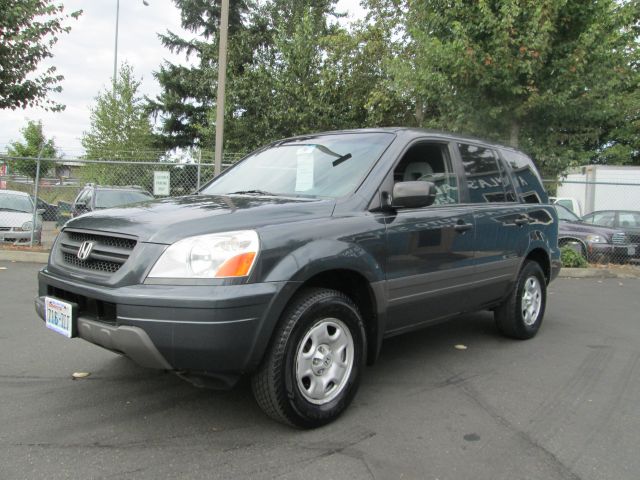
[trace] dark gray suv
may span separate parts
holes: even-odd
[[[374,362],[386,337],[404,333],[465,312],[493,309],[498,330],[509,337],[524,339],[535,336],[544,316],[547,285],[560,271],[557,213],[550,205],[532,161],[521,152],[475,139],[415,129],[390,128],[322,133],[279,140],[251,154],[193,195],[90,213],[67,222],[55,243],[48,264],[39,274],[39,293],[35,308],[48,327],[68,337],[78,337],[127,356],[144,367],[172,370],[196,384],[231,387],[241,375],[250,375],[257,403],[273,418],[299,427],[314,427],[333,421],[354,398],[365,364]]]

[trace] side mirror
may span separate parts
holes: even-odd
[[[392,207],[397,208],[419,208],[432,205],[436,196],[436,188],[434,183],[423,181],[407,181],[394,183],[392,201]]]
[[[39,215],[43,215],[45,213],[46,209],[42,208],[38,208],[36,211],[37,214]]]

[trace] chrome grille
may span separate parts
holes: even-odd
[[[640,234],[636,234],[632,233],[633,234],[629,234],[627,237],[630,242],[630,243],[639,244],[640,244]]]
[[[137,245],[137,240],[131,237],[117,236],[110,234],[102,234],[77,230],[65,230],[60,234],[59,249],[64,264],[77,269],[88,270],[103,274],[112,274],[118,271],[128,259],[133,249]],[[78,257],[78,252],[83,242],[93,242],[93,247],[88,257],[83,260]]]
[[[612,243],[616,245],[625,245],[628,243],[626,235],[624,232],[618,232],[613,234],[612,239]]]
[[[129,238],[109,236],[90,233],[77,231],[67,231],[70,240],[80,243],[87,241],[92,241],[108,247],[112,247],[132,250],[136,244],[136,240]]]
[[[77,268],[93,270],[108,273],[115,273],[123,265],[116,262],[102,261],[98,261],[89,259],[84,261],[77,258],[77,256],[63,251],[63,259],[66,264],[71,265]]]

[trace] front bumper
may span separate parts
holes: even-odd
[[[622,245],[603,243],[587,243],[588,255],[590,259],[594,259],[602,258],[608,260],[624,259],[634,257],[637,253],[636,245],[626,244]]]
[[[39,295],[35,300],[36,312],[44,320],[44,297],[49,296],[78,304],[78,337],[113,351],[125,354],[137,363],[145,367],[200,372],[213,376],[241,374],[256,367],[267,345],[279,308],[278,295],[292,286],[289,282],[278,282],[223,286],[199,285],[135,285],[113,288],[89,284],[51,274],[45,268],[39,274]]]
[[[32,231],[0,231],[0,244],[12,244],[17,245],[26,244],[30,243],[31,239]],[[40,243],[41,232],[39,229],[34,232],[34,241]]]

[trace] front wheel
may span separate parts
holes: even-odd
[[[340,292],[330,289],[315,288],[304,290],[294,298],[286,310],[276,331],[270,348],[261,366],[252,379],[252,388],[257,402],[268,415],[281,422],[304,428],[318,427],[334,420],[348,407],[358,388],[361,371],[365,363],[366,338],[362,319],[357,307],[352,300]]]
[[[506,336],[518,339],[528,339],[534,337],[540,328],[544,315],[546,304],[546,279],[538,263],[531,261],[526,261],[518,276],[514,290],[510,295],[495,311],[495,320],[499,331]]]

